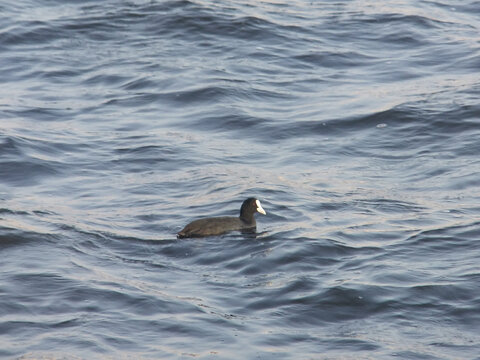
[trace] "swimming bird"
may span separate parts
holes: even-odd
[[[220,235],[232,231],[247,230],[251,231],[256,229],[256,221],[253,213],[258,212],[266,216],[266,211],[262,208],[260,201],[255,198],[247,198],[242,204],[239,217],[221,217],[203,218],[192,222],[186,225],[177,235],[178,238],[201,237]]]

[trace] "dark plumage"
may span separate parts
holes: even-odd
[[[256,222],[253,214],[256,212],[266,215],[266,213],[261,206],[260,201],[254,198],[249,198],[242,203],[239,217],[221,217],[205,218],[193,221],[184,227],[177,235],[178,238],[199,237],[211,236],[223,234],[230,231],[247,230],[254,230],[256,227]]]

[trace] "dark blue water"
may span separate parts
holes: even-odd
[[[145,0],[117,1],[11,0],[0,3],[0,358],[15,359],[480,359],[480,2],[471,0],[317,1],[155,1]],[[249,196],[260,198],[268,216],[257,215],[257,236],[235,233],[203,239],[176,240],[175,235],[188,221],[204,216],[236,215],[242,201]]]

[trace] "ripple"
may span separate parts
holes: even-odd
[[[2,252],[0,291],[0,330],[4,340],[0,356],[19,359],[112,358],[316,358],[320,352],[326,358],[473,358],[479,354],[478,320],[478,169],[478,23],[473,3],[453,6],[436,2],[383,4],[341,1],[318,4],[306,1],[247,3],[235,0],[219,3],[200,0],[83,3],[26,1],[2,4],[1,63],[0,111],[4,119],[0,127],[0,245]],[[203,216],[237,215],[240,202],[251,195],[261,199],[268,215],[258,219],[257,234],[232,233],[212,238],[177,240],[174,234],[187,222]]]

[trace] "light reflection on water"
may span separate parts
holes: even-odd
[[[223,2],[199,1],[163,2],[41,3],[32,1],[3,4],[2,67],[0,142],[0,247],[2,251],[0,291],[0,328],[3,332],[0,357],[24,359],[53,358],[186,358],[190,357],[241,358],[341,358],[474,358],[478,352],[478,212],[478,105],[476,8],[473,3],[454,4],[397,2]],[[177,240],[174,234],[189,221],[204,216],[237,215],[242,201],[249,196],[259,197],[268,216],[257,216],[257,234],[230,233],[220,237]]]

